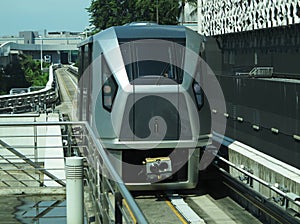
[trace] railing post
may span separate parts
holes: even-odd
[[[38,163],[38,156],[37,141],[37,127],[38,126],[34,125],[34,153],[35,163]],[[36,117],[34,117],[34,124],[36,121]]]
[[[115,195],[115,223],[118,224],[122,224],[122,214],[121,210],[122,206],[122,195],[118,192],[116,192]]]
[[[84,222],[84,218],[83,220],[84,215],[83,196],[83,158],[81,157],[69,157],[67,158],[66,159],[66,181],[67,215],[67,224],[83,224]]]
[[[68,143],[67,148],[67,154],[68,156],[72,156],[71,145],[72,145],[71,140],[71,129],[70,131],[69,126],[66,126],[67,134],[67,145]]]
[[[103,213],[102,211],[103,217],[102,215],[102,220],[104,224],[108,224],[110,223],[109,210],[110,210],[109,206],[109,202],[107,201],[109,197],[108,194],[108,187],[106,181],[107,181],[105,176],[103,175],[100,177],[102,178],[101,181],[102,182],[101,187],[101,195],[102,201],[101,199],[101,204],[103,208]]]

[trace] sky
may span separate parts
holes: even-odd
[[[48,31],[82,31],[89,25],[89,14],[85,8],[89,7],[92,0],[0,0],[0,36],[5,36],[18,35],[19,31],[38,31],[41,35],[45,29]]]

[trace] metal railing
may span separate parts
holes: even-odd
[[[146,219],[120,177],[118,173],[116,172],[109,159],[106,151],[95,136],[89,125],[85,124],[80,131],[81,135],[79,147],[86,158],[88,166],[86,168],[86,181],[90,192],[89,196],[94,205],[95,210],[95,214],[101,214],[95,217],[98,224],[99,223],[112,223],[110,222],[119,223],[147,223]]]
[[[249,72],[236,72],[235,76],[242,76],[259,77],[272,77],[274,69],[273,67],[255,67]]]
[[[64,162],[64,157],[61,130],[59,125],[53,126],[39,126],[35,125],[38,120],[46,120],[45,115],[43,118],[38,114],[25,114],[21,115],[0,115],[1,121],[5,121],[8,123],[1,123],[0,128],[0,174],[1,176],[0,187],[6,187],[11,188],[24,187],[23,191],[32,191],[26,188],[32,187],[61,186],[65,187]],[[23,125],[20,123],[16,123],[16,121],[21,119],[28,121],[27,125]],[[49,163],[57,164],[57,166],[48,166]],[[46,143],[51,141],[51,145]]]
[[[55,172],[65,170],[58,167],[47,167],[47,161],[56,160],[64,161],[65,156],[84,156],[84,184],[85,194],[86,216],[88,220],[92,220],[96,223],[147,223],[146,219],[120,177],[112,165],[106,151],[94,134],[87,122],[67,122],[51,121],[51,114],[48,114],[47,122],[43,121],[39,118],[33,117],[33,121],[16,122],[5,119],[5,122],[0,122],[0,147],[2,147],[0,154],[0,173],[5,171],[4,175],[8,177],[7,173],[10,173],[13,177],[7,180],[1,178],[2,188],[6,188],[13,187],[17,185],[23,187],[25,192],[27,187],[33,186],[47,188],[46,180],[53,183],[60,188],[64,188],[65,177],[56,176]],[[63,156],[49,156],[47,152],[58,150],[63,152]],[[6,149],[10,153],[3,153]],[[26,184],[29,182],[33,183],[33,185]]]
[[[69,66],[68,67],[68,71],[77,76],[78,74],[78,67],[71,65]]]
[[[257,67],[253,68],[250,72],[249,75],[255,77],[272,77],[273,71],[273,67]]]

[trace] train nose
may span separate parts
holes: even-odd
[[[140,140],[145,141],[172,140],[176,140],[191,139],[192,137],[188,113],[184,97],[180,94],[158,94],[154,95],[132,94],[128,98],[122,123],[120,138],[122,140],[129,140],[136,141]]]

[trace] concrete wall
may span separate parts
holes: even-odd
[[[229,115],[227,122],[226,136],[244,143],[284,162],[300,169],[300,150],[300,142],[293,137],[300,134],[300,119],[299,108],[300,84],[300,80],[282,80],[272,79],[244,78],[233,76],[218,76],[226,101],[226,108]],[[252,125],[256,125],[259,129],[254,129]],[[272,131],[272,128],[278,130],[278,133]],[[219,111],[222,115],[225,111]],[[241,118],[244,120],[237,120]]]

